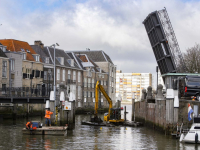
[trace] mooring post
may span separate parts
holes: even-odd
[[[68,119],[68,110],[67,113],[67,124],[69,124]]]
[[[123,108],[125,108],[124,113],[124,119],[126,122],[126,106]]]
[[[132,98],[132,121],[136,122],[135,121],[135,93],[133,93]]]

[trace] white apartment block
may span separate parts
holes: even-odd
[[[135,96],[136,101],[141,99],[142,89],[147,89],[148,86],[152,86],[152,74],[150,73],[122,73],[121,70],[117,70],[116,73],[116,97],[119,97],[119,93],[123,101],[130,101],[132,100],[133,92]]]

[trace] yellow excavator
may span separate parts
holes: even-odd
[[[116,123],[120,122],[124,122],[124,119],[121,119],[121,108],[112,108],[112,101],[111,99],[106,92],[103,87],[99,82],[100,81],[97,81],[95,89],[95,106],[94,111],[95,109],[94,115],[94,119],[95,117],[98,121],[99,120],[98,115],[98,108],[99,94],[99,90],[102,93],[108,102],[109,104],[109,108],[108,113],[105,113],[104,116],[104,121],[109,122]]]

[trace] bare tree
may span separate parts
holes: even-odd
[[[187,52],[183,54],[184,59],[186,66],[188,74],[189,73],[200,73],[200,45],[198,44],[194,45],[196,46],[187,49],[186,51]]]

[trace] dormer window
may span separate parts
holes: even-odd
[[[70,66],[74,67],[74,59],[69,59],[67,60],[70,65]]]
[[[39,62],[40,60],[40,55],[33,55],[34,58],[36,62]]]
[[[49,57],[46,57],[45,59],[45,63],[49,64]]]
[[[25,50],[29,53],[31,52],[27,49]]]
[[[64,58],[62,57],[57,57],[57,59],[61,65],[64,65]]]
[[[26,53],[21,54],[23,55],[23,60],[26,60]]]
[[[7,46],[0,45],[0,49],[4,52],[6,52],[6,48]]]

